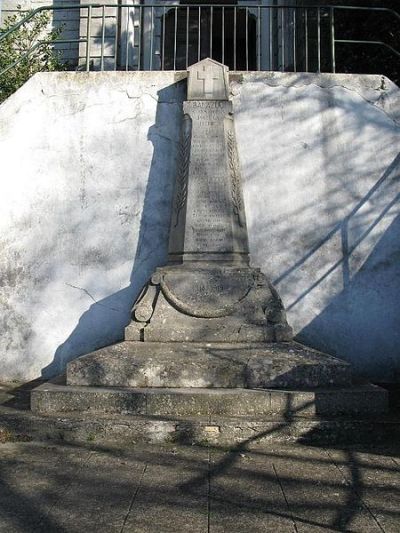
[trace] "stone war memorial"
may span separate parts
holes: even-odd
[[[211,59],[205,59],[188,67],[187,92],[181,119],[181,131],[170,227],[167,265],[156,268],[133,305],[131,320],[125,329],[125,340],[71,360],[67,365],[66,374],[41,385],[31,392],[32,411],[39,416],[58,416],[58,426],[78,438],[90,432],[100,440],[176,442],[206,442],[226,445],[271,439],[278,434],[282,438],[306,438],[314,433],[332,438],[349,430],[346,417],[384,414],[387,410],[387,394],[385,390],[356,379],[348,363],[295,342],[281,298],[272,283],[260,269],[253,267],[249,251],[246,211],[242,188],[241,167],[235,127],[235,116],[230,98],[228,67]],[[268,237],[263,245],[268,251]]]

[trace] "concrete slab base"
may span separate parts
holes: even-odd
[[[350,366],[345,362],[294,342],[254,344],[226,343],[170,343],[125,341],[104,348],[74,360],[67,365],[67,384],[80,386],[133,387],[144,388],[148,387],[187,388],[283,388],[291,390],[338,386],[346,387],[351,384]]]

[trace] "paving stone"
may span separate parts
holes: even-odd
[[[62,498],[51,511],[51,515],[61,526],[69,531],[78,533],[83,531],[110,532],[116,532],[121,530],[125,517],[128,512],[131,500],[139,485],[143,465],[132,461],[127,461],[109,456],[103,457],[93,454],[88,462],[76,474],[70,481],[69,485]]]
[[[295,527],[279,484],[274,473],[270,462],[255,465],[250,459],[250,454],[234,452],[225,454],[211,454],[210,473],[210,533],[257,531],[274,531],[295,532]]]
[[[380,528],[386,532],[399,532],[400,522],[400,471],[395,461],[392,457],[374,453],[359,452],[349,449],[342,451],[335,451],[327,450],[327,454],[332,460],[348,485],[352,486],[364,503],[370,513],[375,519]]]
[[[337,531],[380,531],[379,527],[369,512],[358,492],[356,484],[346,484],[333,463],[325,460],[323,451],[317,450],[313,452],[309,450],[305,458],[300,450],[298,450],[300,462],[293,454],[290,461],[283,456],[272,459],[277,476],[281,484],[298,531],[301,532],[330,530]]]
[[[208,459],[207,455],[200,450],[194,468],[183,454],[183,465],[180,460],[182,456],[178,455],[173,462],[169,461],[165,464],[153,464],[149,462],[145,471],[138,491],[132,503],[132,507],[127,517],[122,531],[137,532],[154,532],[158,531],[174,533],[178,531],[191,531],[200,533],[208,531],[208,485],[207,481]]]
[[[43,447],[30,445],[16,450],[20,453],[16,457],[17,464],[8,464],[1,462],[1,479],[2,487],[0,501],[1,512],[0,531],[21,531],[67,531],[50,512],[58,503],[62,499],[71,480],[75,479],[83,462],[87,460],[90,454],[87,450],[80,450],[79,457],[67,463],[61,461],[61,457],[58,453],[54,453],[55,448]]]

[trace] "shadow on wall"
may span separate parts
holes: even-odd
[[[297,340],[350,362],[356,373],[367,375],[369,379],[389,382],[399,379],[400,355],[399,345],[400,319],[397,302],[400,289],[399,270],[400,247],[397,233],[399,212],[400,156],[398,152],[399,119],[397,109],[398,90],[382,78],[360,78],[362,92],[354,84],[355,78],[322,76],[314,79],[306,74],[272,74],[264,80],[247,76],[235,87],[239,145],[244,179],[245,199],[253,208],[247,210],[252,258],[272,278],[288,311],[288,319],[297,335]]]
[[[304,264],[309,259],[330,239],[340,233],[342,257],[327,269],[325,273],[288,305],[288,310],[292,309],[312,291],[337,269],[341,269],[343,289],[318,316],[299,332],[297,340],[315,348],[346,360],[351,363],[355,374],[362,376],[367,365],[370,380],[375,375],[379,376],[378,380],[400,381],[400,317],[399,313],[400,291],[400,249],[399,245],[400,225],[400,215],[395,216],[392,222],[380,238],[359,270],[352,269],[353,256],[357,256],[357,250],[383,219],[400,200],[400,194],[396,194],[380,211],[375,211],[373,220],[367,226],[362,223],[363,210],[369,202],[374,210],[374,198],[393,182],[400,180],[400,153],[377,182],[348,215],[327,235],[303,257],[274,282],[278,283]],[[352,278],[352,270],[357,270]]]
[[[378,375],[381,381],[383,367],[388,381],[400,382],[400,317],[399,313],[400,291],[400,253],[398,241],[400,233],[400,214],[391,224],[359,271],[344,287],[341,293],[332,300],[322,313],[318,316],[299,333],[298,340],[314,347],[345,359],[351,363],[355,373],[362,376],[365,371],[364,365],[368,364],[368,376]],[[362,352],[363,358],[358,357]]]
[[[53,361],[42,370],[42,377],[49,378],[64,371],[67,363],[77,357],[113,343],[123,340],[125,326],[129,323],[132,305],[143,286],[156,268],[167,262],[168,240],[176,162],[176,148],[179,137],[172,139],[165,133],[171,131],[171,116],[167,109],[174,100],[178,107],[177,114],[182,115],[182,98],[175,95],[183,95],[183,91],[177,91],[183,82],[178,82],[159,91],[155,124],[149,128],[148,139],[153,143],[153,154],[145,194],[136,251],[129,286],[99,301],[95,301],[80,318],[78,324],[69,336],[56,350]],[[180,132],[180,123],[175,131]],[[154,243],[162,243],[155,248]]]

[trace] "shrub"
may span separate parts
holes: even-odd
[[[0,41],[0,103],[2,102],[26,82],[32,76],[37,72],[65,70],[58,53],[54,49],[53,41],[57,39],[63,29],[49,30],[50,14],[46,11],[41,11],[34,15],[6,37]],[[30,13],[20,11],[9,17],[0,31],[0,35],[7,31],[21,21]],[[15,63],[16,64],[5,72],[2,72]]]

